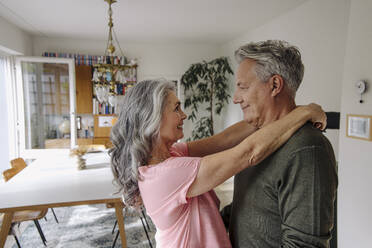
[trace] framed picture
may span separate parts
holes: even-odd
[[[362,115],[347,114],[347,121],[346,136],[352,138],[360,139],[365,140],[372,141],[372,116]]]

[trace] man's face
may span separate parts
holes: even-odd
[[[236,76],[236,88],[234,93],[233,102],[240,105],[244,115],[244,119],[250,124],[258,128],[262,127],[265,123],[265,117],[269,114],[268,110],[270,107],[272,102],[271,91],[271,87],[269,83],[265,83],[260,80],[256,75],[255,68],[256,62],[251,59],[244,59],[240,64],[237,71]]]

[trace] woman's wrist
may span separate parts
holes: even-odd
[[[305,114],[306,121],[308,121],[312,122],[314,126],[322,130],[326,127],[327,123],[327,120],[325,112],[322,110],[321,106],[317,105],[318,104],[311,103],[311,104],[303,106],[298,107],[300,112],[303,112],[304,116]]]
[[[299,106],[295,109],[303,119],[303,120],[307,121],[311,121],[312,117],[312,112],[311,108],[307,105],[302,105],[300,106]]]

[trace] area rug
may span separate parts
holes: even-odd
[[[105,204],[98,204],[96,205],[90,205],[59,208],[54,208],[59,221],[58,225],[49,209],[46,222],[44,219],[40,220],[40,224],[44,233],[47,243],[47,247],[60,248],[111,248],[118,228],[117,225],[114,234],[111,233],[116,219],[115,210],[111,208],[106,208]],[[130,214],[126,214],[124,218],[126,236],[128,248],[146,248],[150,247],[140,219],[137,215]],[[39,248],[44,246],[35,226],[33,222],[29,222],[21,225],[27,225],[25,229],[18,235],[22,248]],[[156,230],[150,218],[147,217],[148,224],[150,225],[150,230],[149,234],[153,247],[156,247],[154,237]],[[120,235],[117,241],[115,247],[121,247]],[[16,243],[11,248],[17,248]]]

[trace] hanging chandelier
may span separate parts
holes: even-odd
[[[93,77],[92,79],[94,86],[95,95],[99,103],[107,103],[114,107],[117,102],[117,95],[125,95],[125,89],[132,86],[137,80],[137,65],[136,60],[132,60],[128,64],[119,43],[114,28],[112,13],[112,4],[118,1],[116,0],[103,0],[109,4],[108,12],[109,18],[108,26],[109,28],[108,38],[104,55],[101,59],[98,64],[93,65]],[[120,56],[115,56],[116,47],[115,47],[113,38],[115,38],[116,43],[120,51]]]

